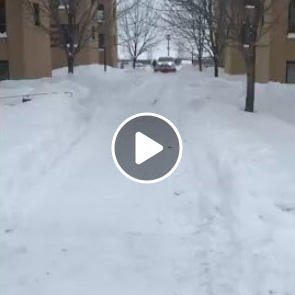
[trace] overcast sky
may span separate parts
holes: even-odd
[[[167,48],[167,40],[164,39],[153,51],[152,58],[158,59],[160,56],[166,56],[168,55]],[[119,57],[121,59],[128,59],[129,57],[129,56],[125,49],[121,46],[118,47]],[[174,44],[172,43],[170,43],[170,56],[177,57],[176,54],[176,49]],[[143,59],[148,58],[148,55],[146,53],[139,57],[139,59]]]
[[[166,56],[168,55],[167,46],[167,42],[166,37],[164,34],[162,38],[164,40],[163,41],[159,43],[157,47],[154,48],[152,54],[152,58],[158,59],[161,56]],[[129,59],[130,57],[128,53],[123,47],[124,46],[118,46],[118,54],[120,59]],[[170,56],[175,57],[177,57],[177,49],[173,41],[173,35],[171,35],[172,40],[170,43]],[[154,8],[155,7],[159,8],[163,0],[152,0],[155,4]],[[148,54],[144,53],[138,58],[140,59],[144,59],[148,58]],[[120,22],[118,22],[118,26],[120,26]],[[120,32],[120,28],[118,28],[119,30]]]

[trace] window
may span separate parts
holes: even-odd
[[[72,25],[72,32],[71,34],[70,26],[67,24],[62,24],[64,25],[60,25],[60,44],[62,45],[71,44],[72,42],[75,44],[79,43],[78,42],[78,29],[77,25]]]
[[[2,34],[6,33],[6,21],[5,4],[5,0],[0,0],[0,34]]]
[[[103,4],[99,4],[97,14],[97,21],[99,22],[103,22],[104,20],[104,6]]]
[[[36,26],[40,26],[40,11],[39,4],[35,3],[33,5],[33,9],[34,25]]]
[[[99,47],[100,49],[104,49],[105,47],[105,35],[103,34],[99,34]]]
[[[295,61],[291,61],[287,62],[286,81],[288,83],[295,83]]]
[[[295,33],[295,0],[290,0],[289,6],[289,10],[288,25],[288,33]]]
[[[9,62],[6,60],[0,60],[0,81],[3,80],[9,79]]]
[[[92,40],[95,40],[95,37],[96,29],[93,25],[92,27],[92,31],[91,34]]]

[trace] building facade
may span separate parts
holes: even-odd
[[[63,67],[67,65],[65,53],[55,41],[53,37],[41,27],[41,24],[50,28],[50,19],[42,14],[42,1],[38,0],[33,0],[33,11],[29,12],[24,0],[0,0],[0,79],[16,79],[31,78],[50,77],[53,69]],[[117,66],[117,35],[116,12],[116,1],[100,0],[97,9],[97,19],[94,20],[92,28],[93,32],[90,34],[89,39],[86,44],[76,57],[75,62],[76,65],[82,65],[104,63],[106,58],[106,64],[113,66]],[[65,12],[65,7],[60,4],[58,10],[60,15],[61,25],[66,25],[66,18],[62,17]],[[93,0],[82,0],[84,4],[80,6],[87,8],[91,5]],[[66,3],[63,0],[59,3]]]
[[[260,43],[256,50],[256,78],[257,82],[265,82],[272,81],[284,83],[295,83],[295,0],[273,0],[273,3],[271,7],[271,13],[268,17],[273,19],[265,20],[266,21],[274,22],[271,28],[263,37],[259,42]],[[245,63],[239,51],[233,47],[227,47],[225,53],[225,71],[230,74],[241,74],[245,73]]]

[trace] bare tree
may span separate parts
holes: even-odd
[[[40,14],[42,20],[39,25],[46,33],[50,35],[53,45],[62,49],[66,57],[68,69],[68,73],[74,73],[74,62],[77,55],[87,44],[93,35],[97,30],[97,9],[99,4],[99,0],[93,0],[89,3],[84,0],[40,0],[37,4],[31,0],[25,0],[26,6],[29,12],[33,15]]]
[[[113,5],[109,5],[108,10],[104,11],[99,7],[103,6],[104,1],[100,0],[38,0],[38,2],[31,0],[24,0],[25,5],[29,15],[34,17],[39,13],[41,22],[38,25],[51,37],[52,45],[61,48],[65,55],[69,73],[74,73],[74,64],[76,56],[80,53],[82,49],[86,47],[95,34],[101,31],[104,15],[112,15],[116,21],[118,17],[122,17],[132,9],[132,6],[124,5],[124,9],[117,9],[125,0],[114,1]]]
[[[120,26],[120,34],[121,44],[128,52],[133,62],[133,68],[137,67],[136,66],[136,62],[139,56],[148,51],[152,48],[156,46],[159,42],[158,37],[157,27],[158,19],[156,11],[153,9],[152,0],[132,0],[131,4],[127,1],[122,5],[125,12],[119,20]],[[128,7],[133,7],[129,10]]]
[[[276,15],[272,8],[275,1],[286,1],[286,6],[283,10],[287,9],[288,5],[287,1],[283,0],[230,0],[228,4],[230,8],[227,12],[227,25],[228,29],[227,44],[229,46],[234,47],[239,50],[245,62],[247,77],[247,90],[245,111],[250,112],[254,111],[256,71],[255,64],[256,66],[256,56],[257,48],[269,46],[271,42],[263,43],[263,38],[276,23],[284,11],[276,11]]]
[[[173,19],[182,18],[185,13],[189,13],[204,18],[205,22],[204,29],[205,42],[204,45],[206,50],[211,56],[214,62],[215,74],[216,78],[218,75],[218,68],[221,56],[226,46],[235,47],[240,51],[245,61],[247,76],[247,93],[245,110],[249,112],[254,112],[255,84],[255,75],[256,51],[258,47],[265,47],[271,45],[262,43],[263,38],[275,24],[288,6],[288,0],[167,0],[171,5],[167,10]],[[282,1],[286,2],[285,8],[281,11],[274,11],[273,4],[277,1]],[[174,25],[181,31],[185,30],[186,23],[178,21],[179,27]]]
[[[185,40],[180,38],[182,37],[178,37],[177,40],[176,44],[177,48],[177,57],[181,59],[185,58],[189,58],[191,55],[191,60],[193,66],[194,64],[194,57],[197,56],[196,48],[195,47],[194,42],[191,42],[191,40]]]
[[[206,41],[207,51],[213,59],[214,63],[214,76],[217,77],[219,76],[219,69],[220,59],[223,52],[225,50],[227,37],[228,34],[227,19],[228,0],[201,0],[196,5],[195,9],[200,13],[204,15],[207,24],[206,35]]]
[[[206,31],[206,21],[203,14],[199,13],[199,11],[195,9],[195,5],[193,0],[167,0],[165,3],[166,10],[163,10],[162,16],[163,20],[167,23],[172,31],[174,36],[183,43],[182,47],[189,51],[193,54],[196,52],[198,58],[199,70],[202,71],[202,67],[203,57],[205,49]]]
[[[165,19],[174,29],[176,28],[186,36],[187,40],[193,41],[197,50],[199,65],[201,64],[202,57],[205,51],[210,55],[214,62],[215,73],[215,77],[218,77],[218,69],[220,58],[226,44],[226,35],[227,31],[226,22],[226,10],[227,0],[167,0],[168,8],[164,10]]]

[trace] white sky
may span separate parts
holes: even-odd
[[[168,55],[167,48],[167,40],[164,39],[164,37],[163,38],[164,40],[153,50],[152,58],[157,58],[161,56],[166,56]],[[129,57],[129,56],[125,49],[121,46],[119,46],[118,49],[119,58],[122,59],[128,59]],[[170,56],[177,57],[176,48],[176,46],[172,43],[170,43]],[[139,59],[143,59],[148,58],[148,55],[146,53],[139,57]]]
[[[156,47],[153,50],[152,58],[158,59],[160,56],[166,56],[168,55],[167,44],[166,36],[164,33],[162,39],[164,40]],[[118,55],[120,59],[126,59],[130,58],[128,52],[122,47],[124,46],[118,46]],[[175,45],[174,43],[173,45],[173,34],[172,37],[172,41],[170,41],[170,56],[175,57],[177,57],[177,49]],[[139,57],[139,59],[144,59],[148,58],[148,54],[146,53]],[[154,6],[160,5],[160,4],[162,0],[153,0],[154,2],[158,4]],[[120,22],[118,22],[118,27],[120,24]],[[162,30],[160,29],[159,29],[160,31]]]

